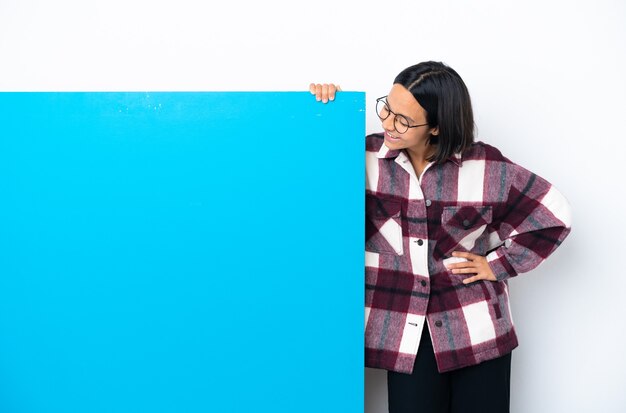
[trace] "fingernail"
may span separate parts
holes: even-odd
[[[330,99],[331,101],[335,101],[333,100],[336,98],[332,97]]]
[[[328,101],[329,100],[325,99],[324,98],[323,103],[327,103]]]

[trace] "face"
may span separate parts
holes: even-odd
[[[423,153],[427,140],[431,134],[435,135],[439,132],[437,128],[431,128],[427,125],[410,128],[405,132],[401,134],[394,129],[394,115],[390,114],[385,120],[382,120],[382,125],[385,131],[384,136],[386,146],[390,149],[403,149],[416,150]],[[408,90],[400,84],[394,84],[388,95],[387,100],[390,110],[395,113],[406,117],[410,126],[426,124],[426,112]]]

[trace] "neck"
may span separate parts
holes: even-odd
[[[412,162],[429,163],[428,158],[432,156],[436,150],[436,145],[423,145],[425,146],[406,148],[407,153]]]
[[[425,146],[406,148],[406,152],[417,175],[419,177],[423,171],[430,161],[427,159],[434,154],[437,146],[431,145],[425,145]]]

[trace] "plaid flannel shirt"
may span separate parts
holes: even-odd
[[[388,149],[381,133],[366,137],[366,281],[365,348],[366,366],[407,373],[412,371],[424,323],[428,323],[439,372],[444,372],[475,364],[510,353],[518,344],[509,306],[507,279],[535,268],[559,246],[570,231],[570,211],[568,202],[549,182],[506,159],[496,148],[478,141],[462,154],[456,154],[441,164],[429,164],[418,179],[405,151]],[[465,260],[451,256],[452,251],[464,251],[485,256],[498,281],[482,280],[466,285],[461,281],[470,275],[454,274],[444,265]]]

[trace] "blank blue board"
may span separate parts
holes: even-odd
[[[308,92],[140,93],[100,93],[0,93],[0,412],[20,413],[179,412],[363,412],[364,93],[343,91],[331,105],[319,104]]]

